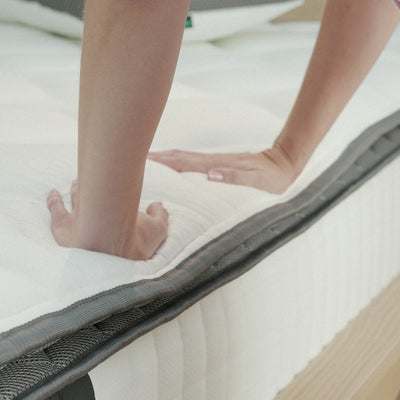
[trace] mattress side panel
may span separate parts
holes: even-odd
[[[329,342],[400,273],[400,253],[397,244],[400,239],[400,212],[397,205],[400,200],[400,188],[392,186],[400,177],[400,159],[396,159],[359,189],[340,203],[309,229],[273,253],[239,278],[228,283],[189,308],[175,319],[155,329],[150,335],[170,337],[170,350],[183,358],[183,365],[176,365],[182,381],[180,399],[221,399],[238,400],[243,398],[272,400],[321,350]],[[125,351],[129,356],[131,369],[140,369],[140,360],[147,355],[137,348],[142,344],[136,341],[91,371],[90,376],[99,399],[107,399],[111,392],[106,390],[104,381],[109,373],[119,367],[117,361]],[[149,357],[155,364],[152,369],[160,371],[169,366],[168,361],[153,342],[153,347],[147,349]],[[147,389],[136,380],[126,389],[134,395]],[[153,374],[154,386],[159,375]],[[223,377],[215,387],[216,377]],[[160,394],[159,400],[168,399]],[[146,392],[146,399],[153,398]]]

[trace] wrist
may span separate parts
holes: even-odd
[[[314,148],[309,149],[303,141],[300,142],[297,137],[293,138],[283,133],[274,141],[273,148],[277,151],[281,153],[286,160],[296,177],[300,174],[310,158],[313,152]],[[302,136],[298,135],[300,137]]]
[[[134,241],[135,233],[136,221],[129,217],[124,220],[117,223],[108,220],[100,215],[94,215],[89,213],[86,215],[75,215],[72,226],[72,247],[113,255],[129,258],[127,255]],[[106,214],[112,214],[110,212]]]
[[[279,160],[279,162],[287,172],[293,180],[298,176],[304,167],[305,163],[301,162],[299,158],[296,153],[292,152],[290,148],[288,148],[278,141],[275,141],[271,149],[270,150],[275,154],[275,158]]]

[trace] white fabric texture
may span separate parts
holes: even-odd
[[[334,337],[352,319],[400,272],[400,252],[398,245],[400,238],[400,213],[398,206],[400,199],[400,187],[391,187],[400,177],[400,160],[398,159],[333,209],[308,230],[273,253],[249,272],[214,292],[168,323],[139,339],[90,372],[97,400],[106,400],[113,396],[120,399],[170,400],[174,399],[197,400],[225,400],[259,399],[272,400]]]
[[[396,33],[376,66],[315,153],[302,174],[287,192],[278,196],[250,188],[209,182],[204,175],[193,173],[180,174],[153,162],[147,162],[142,207],[155,200],[162,200],[170,213],[169,237],[150,262],[134,262],[88,251],[60,248],[54,242],[49,231],[49,215],[44,201],[51,187],[61,188],[67,202],[70,181],[76,177],[76,131],[80,44],[24,27],[1,23],[0,28],[0,236],[0,333],[47,314],[58,311],[80,300],[120,285],[160,276],[201,246],[259,210],[290,199],[304,188],[336,159],[347,145],[367,127],[397,110],[400,103],[400,91],[395,83],[400,64],[400,31]],[[104,384],[119,391],[125,388],[142,399],[240,399],[270,399],[352,318],[399,272],[400,256],[396,246],[400,239],[398,206],[400,198],[398,183],[400,166],[397,160],[342,203],[308,231],[273,254],[244,276],[212,294],[171,322],[140,339],[91,373],[99,399],[110,398]],[[270,145],[280,130],[298,91],[316,36],[318,24],[266,25],[215,43],[190,44],[183,47],[172,92],[153,145],[154,149],[176,148],[199,149],[206,151],[256,150]],[[140,367],[123,370],[130,362]],[[121,383],[123,375],[128,376],[131,383]]]
[[[239,32],[263,22],[269,21],[278,16],[292,9],[301,3],[301,0],[287,0],[287,1],[258,5],[254,6],[227,8],[221,5],[221,8],[198,11],[190,11],[189,15],[193,26],[185,30],[183,41],[187,43],[208,40],[214,40],[229,36],[234,33]],[[47,31],[72,38],[82,38],[83,32],[83,22],[79,18],[64,12],[60,12],[49,7],[44,6],[36,2],[32,1],[27,2],[23,0],[1,0],[0,15],[0,21],[13,22],[21,23]]]

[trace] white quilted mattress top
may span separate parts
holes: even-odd
[[[67,203],[69,198],[69,184],[76,176],[77,120],[80,47],[78,43],[18,25],[0,24],[0,213],[0,334],[43,315],[60,310],[80,300],[120,285],[160,276],[204,244],[257,211],[292,198],[311,182],[339,156],[345,147],[367,127],[397,110],[400,103],[400,91],[394,82],[400,67],[400,30],[396,33],[376,66],[315,153],[302,174],[288,191],[281,195],[274,195],[250,188],[210,182],[203,175],[195,173],[180,174],[162,165],[149,161],[147,165],[141,204],[143,208],[152,201],[162,201],[171,215],[168,238],[151,261],[135,262],[116,257],[82,250],[60,248],[54,243],[49,229],[50,219],[46,206],[46,194],[54,187],[61,188]],[[181,148],[208,151],[251,151],[270,146],[283,124],[293,103],[306,68],[318,30],[318,23],[267,25],[212,44],[205,42],[183,46],[170,98],[153,144],[153,149]]]

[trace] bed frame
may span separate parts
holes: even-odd
[[[300,21],[318,21],[321,19],[325,6],[326,0],[304,0],[303,4],[296,8],[274,19],[273,22],[277,23],[281,22]]]
[[[291,384],[279,393],[275,400],[308,400],[312,399],[362,400],[400,400],[400,325],[400,275],[357,316],[305,369],[295,377]]]

